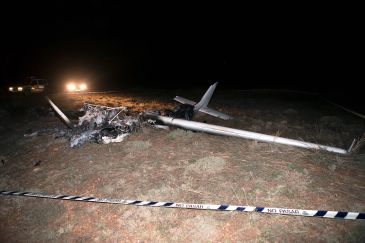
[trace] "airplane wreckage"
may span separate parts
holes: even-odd
[[[79,146],[88,141],[93,141],[106,144],[113,142],[121,142],[130,134],[138,130],[144,123],[157,128],[168,129],[168,125],[194,131],[207,133],[217,135],[229,136],[254,140],[262,142],[294,146],[309,149],[313,149],[342,154],[348,154],[358,147],[360,141],[355,139],[348,150],[340,148],[286,138],[264,134],[237,129],[194,121],[192,121],[194,115],[200,112],[219,118],[226,120],[233,119],[233,117],[208,107],[209,103],[217,85],[217,83],[210,86],[198,103],[179,96],[175,96],[174,100],[182,104],[171,110],[166,112],[162,116],[160,111],[146,111],[142,113],[137,117],[128,115],[128,111],[126,107],[110,107],[85,103],[80,111],[85,112],[83,116],[79,117],[79,121],[75,125],[47,96],[46,98],[53,109],[68,127],[67,131],[62,131],[60,135],[70,139],[70,146],[75,147]]]

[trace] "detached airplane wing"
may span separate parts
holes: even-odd
[[[226,120],[232,119],[234,118],[228,115],[215,110],[207,107],[203,107],[199,109],[199,111],[210,115],[212,116]]]
[[[174,100],[183,104],[188,104],[193,106],[197,103],[195,102],[182,97],[178,96],[177,95],[174,99]]]

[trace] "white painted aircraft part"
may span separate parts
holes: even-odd
[[[61,118],[66,124],[68,127],[72,128],[72,126],[71,122],[67,117],[48,97],[46,97],[47,100],[54,110]]]
[[[250,139],[258,141],[287,145],[299,147],[309,149],[313,149],[322,150],[342,154],[348,154],[347,150],[340,148],[323,145],[307,142],[286,138],[274,136],[258,133],[242,130],[220,126],[198,122],[193,121],[189,121],[181,119],[176,119],[169,117],[154,115],[150,114],[153,118],[162,122],[167,125],[171,125],[184,128],[195,131],[199,131],[208,133],[213,134],[229,136]]]

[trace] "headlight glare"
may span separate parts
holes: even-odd
[[[69,83],[67,86],[67,90],[71,92],[75,91],[76,89],[76,85],[72,83]]]
[[[87,89],[87,88],[86,84],[80,84],[79,88],[80,88],[81,91],[83,91]]]

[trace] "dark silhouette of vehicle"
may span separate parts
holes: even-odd
[[[37,78],[33,77],[27,77],[24,82],[10,86],[8,89],[10,92],[17,93],[31,94],[32,93],[41,93],[45,91],[48,86],[48,82],[47,79]]]

